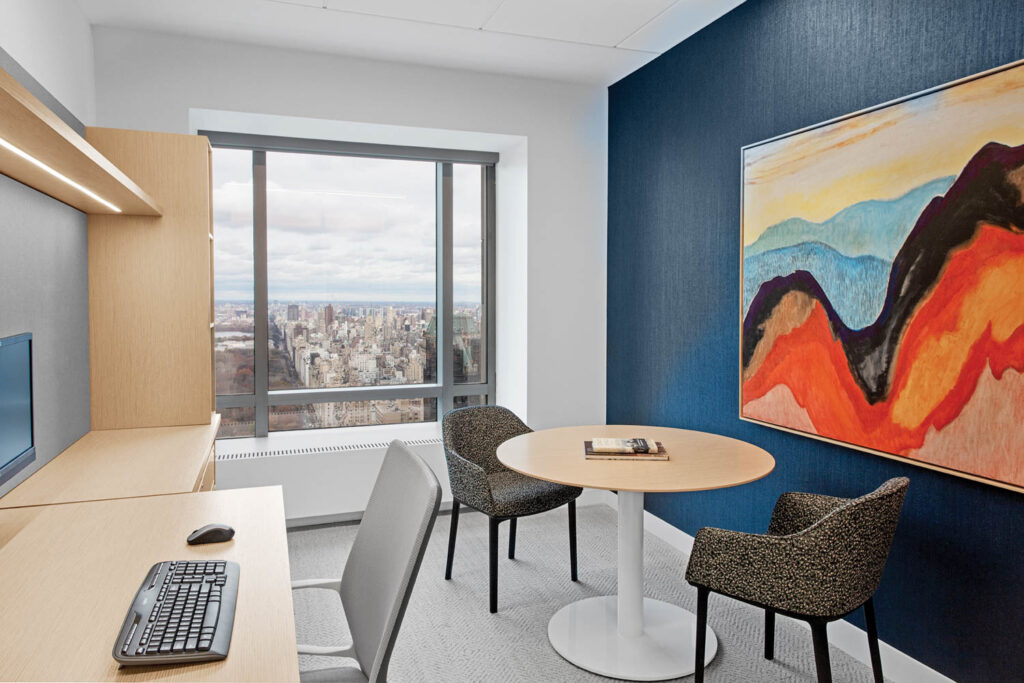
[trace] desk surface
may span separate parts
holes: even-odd
[[[502,443],[497,450],[497,457],[507,467],[533,477],[553,482],[589,488],[644,492],[671,492],[707,490],[744,484],[766,476],[775,468],[774,458],[766,451],[752,444],[719,435],[695,431],[662,427],[614,425],[595,425],[544,430],[521,435]],[[584,456],[584,441],[597,437],[628,438],[650,436],[663,444],[670,459],[665,461],[586,460]]]
[[[0,499],[0,509],[16,507],[183,493],[193,491],[215,438],[220,421],[220,414],[213,414],[210,424],[202,425],[90,431]]]
[[[0,680],[269,681],[298,681],[298,666],[282,493],[279,486],[0,510],[0,633],[2,637]],[[162,560],[211,559],[235,560],[240,566],[239,592],[230,651],[226,660],[195,665],[119,668],[111,653],[117,633],[135,592],[151,566]],[[230,523],[236,530],[236,537],[227,543],[189,546],[184,541],[190,531],[212,521]]]

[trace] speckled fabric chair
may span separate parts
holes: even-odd
[[[880,582],[909,482],[906,478],[892,478],[870,494],[851,499],[803,493],[784,493],[776,503],[766,536],[704,527],[697,532],[685,578],[698,589],[696,660],[695,683],[703,682],[708,593],[714,591],[765,609],[765,658],[774,658],[774,625],[776,613],[810,622],[819,683],[832,682],[826,625],[864,606],[874,678],[879,683],[883,681],[872,597]]]
[[[512,471],[501,464],[496,455],[497,447],[510,438],[533,431],[511,411],[499,406],[481,406],[457,409],[445,414],[442,423],[443,438],[453,498],[449,543],[445,579],[451,580],[460,505],[466,505],[489,516],[490,593],[490,613],[497,612],[498,544],[499,523],[510,520],[508,557],[514,560],[517,518],[547,511],[568,503],[571,579],[577,582],[576,519],[575,500],[582,492],[581,488],[547,482]]]

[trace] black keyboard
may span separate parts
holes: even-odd
[[[127,665],[173,664],[225,659],[230,645],[239,577],[238,563],[212,560],[160,562],[152,567],[139,589],[122,625],[113,649],[114,660]]]

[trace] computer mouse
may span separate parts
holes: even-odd
[[[216,523],[212,523],[195,530],[187,537],[187,543],[190,545],[225,542],[233,538],[235,531],[232,527],[226,524]]]

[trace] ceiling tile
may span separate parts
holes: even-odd
[[[480,28],[499,6],[503,0],[326,0],[329,9],[448,25],[472,28]]]
[[[274,2],[296,5],[306,7],[314,7],[322,9],[326,1],[327,0],[271,0]]]
[[[636,31],[622,42],[618,47],[659,53],[663,53],[741,4],[745,0],[679,0],[654,21]]]
[[[651,53],[574,43],[368,15],[318,9],[269,0],[176,0],[169,2],[141,2],[137,0],[79,0],[91,24],[182,35],[420,65],[514,75],[561,81],[607,85],[621,78],[653,58]]]
[[[506,0],[484,26],[486,30],[612,47],[617,45],[628,36],[672,5],[673,0]]]

